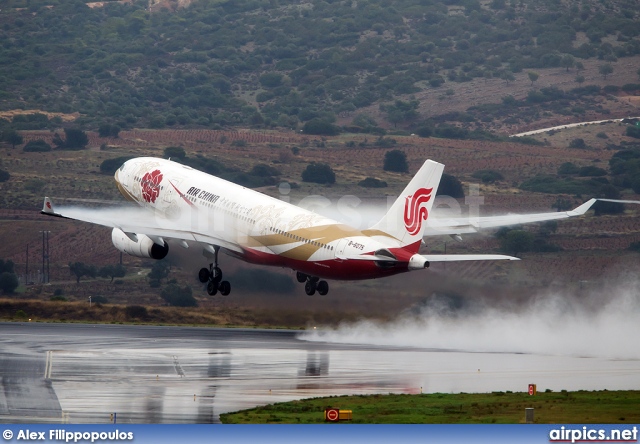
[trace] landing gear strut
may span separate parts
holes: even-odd
[[[323,280],[321,280],[317,277],[309,276],[301,272],[297,272],[296,277],[298,282],[305,283],[305,290],[306,294],[310,296],[314,295],[316,291],[323,296],[327,294],[329,290],[329,286],[327,282]]]
[[[231,288],[229,281],[222,281],[222,272],[218,265],[218,255],[220,247],[215,246],[214,249],[214,262],[210,264],[208,269],[204,268],[200,269],[198,276],[201,283],[207,283],[207,294],[214,296],[219,290],[221,295],[226,296],[230,294]]]

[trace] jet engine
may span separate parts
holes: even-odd
[[[115,227],[112,232],[112,241],[115,247],[120,251],[136,257],[145,258],[151,258],[161,260],[167,256],[169,248],[168,244],[164,240],[162,245],[157,244],[150,238],[143,234],[126,234],[121,230]]]
[[[416,270],[421,269],[428,268],[430,264],[426,259],[425,257],[419,254],[416,254],[411,257],[409,261],[408,268],[410,270]]]

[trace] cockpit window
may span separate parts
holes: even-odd
[[[123,171],[125,166],[125,163],[123,163],[119,169],[119,171]]]

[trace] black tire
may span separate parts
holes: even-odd
[[[208,269],[206,268],[202,268],[199,270],[198,277],[201,283],[205,283],[209,281],[210,275],[210,273]]]
[[[329,286],[327,282],[323,280],[322,280],[318,282],[317,286],[317,290],[320,295],[323,296],[327,294],[329,290]]]
[[[305,285],[305,291],[307,295],[312,296],[315,294],[316,290],[316,286],[315,282],[309,281],[307,281]]]
[[[221,281],[219,285],[219,290],[222,296],[226,296],[230,294],[231,288],[230,283],[227,281]]]
[[[307,278],[307,275],[303,273],[299,272],[296,273],[296,278],[299,283],[303,283],[306,282]]]
[[[217,284],[213,281],[209,281],[207,285],[207,293],[212,296],[216,295],[218,290],[218,288]]]
[[[222,281],[222,277],[223,275],[221,269],[218,267],[214,267],[212,271],[212,280],[217,284],[221,282]]]

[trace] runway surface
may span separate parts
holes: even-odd
[[[303,341],[297,331],[100,325],[22,323],[0,323],[0,423],[58,422],[79,423],[108,423],[115,412],[118,423],[217,423],[221,413],[277,402],[312,397],[348,394],[457,392],[526,391],[528,383],[536,383],[539,390],[640,389],[640,361],[539,355],[350,345]]]

